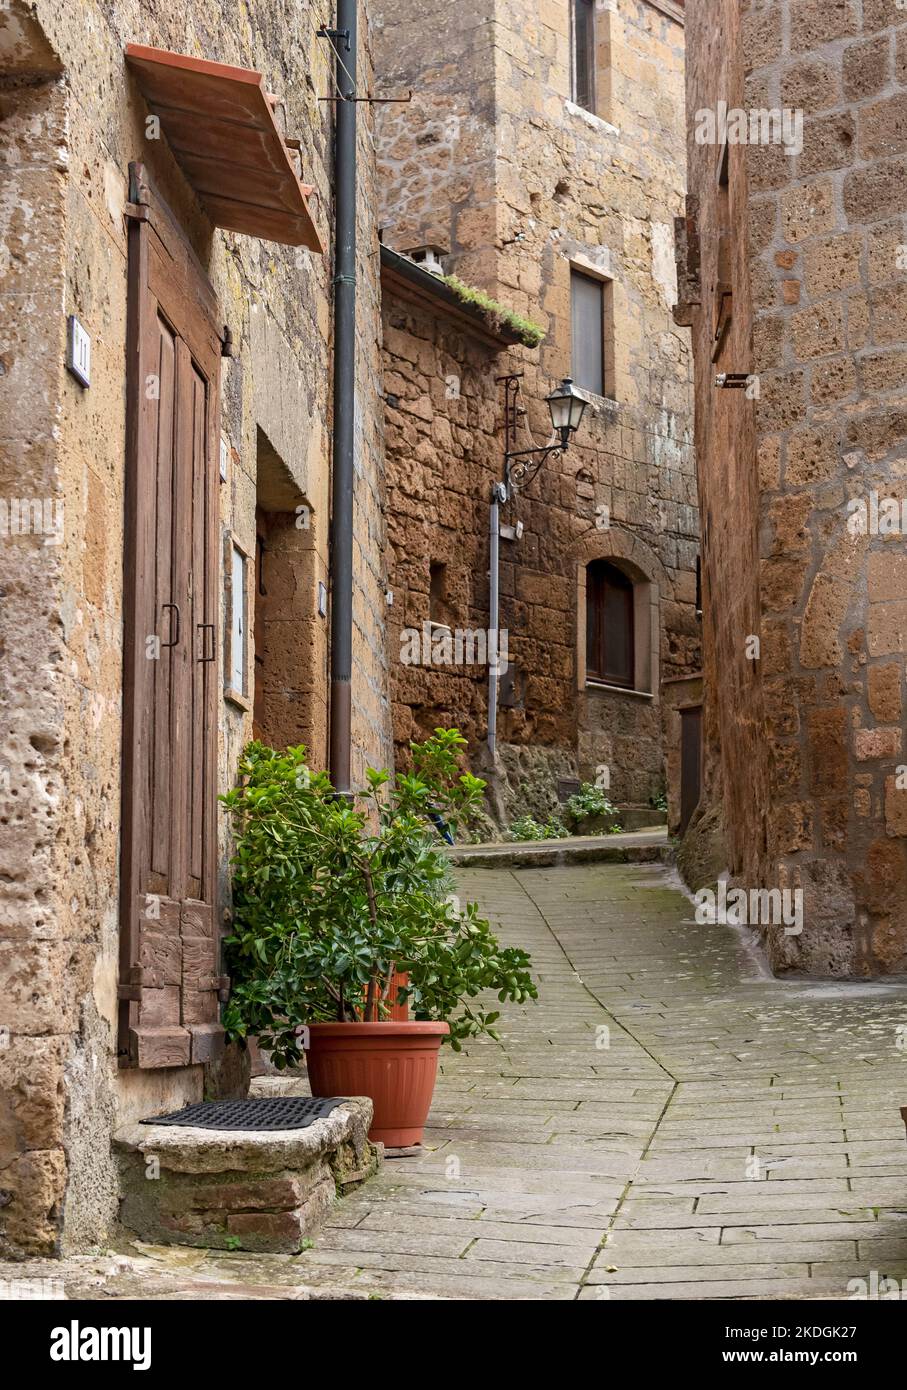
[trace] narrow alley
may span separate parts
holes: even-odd
[[[136,1246],[105,1256],[18,1266],[20,1276],[63,1278],[68,1297],[147,1297],[577,1299],[852,1298],[856,1280],[907,1278],[907,1150],[898,1109],[903,1093],[906,986],[773,980],[733,928],[699,924],[667,869],[646,865],[460,870],[459,885],[499,925],[503,940],[529,948],[540,974],[539,1003],[503,1013],[500,1042],[471,1045],[459,1056],[445,1049],[424,1151],[386,1160],[382,1174],[337,1204],[313,1247],[297,1257]]]

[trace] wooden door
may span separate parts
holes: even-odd
[[[701,788],[701,749],[702,710],[701,706],[681,709],[681,814],[679,834],[684,834],[700,800]]]
[[[124,641],[124,726],[121,885],[120,1056],[125,1065],[170,1067],[205,1061],[223,1044],[219,1015],[219,940],[216,917],[216,843],[218,563],[218,475],[216,455],[220,350],[214,293],[174,219],[149,184],[141,166],[132,166],[129,243],[128,399]]]

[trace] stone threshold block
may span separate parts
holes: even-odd
[[[224,1131],[165,1125],[132,1125],[114,1134],[113,1143],[120,1170],[120,1224],[149,1243],[273,1253],[298,1253],[336,1200],[375,1174],[382,1160],[382,1148],[367,1139],[373,1108],[370,1098],[351,1098],[305,1129],[266,1132]]]

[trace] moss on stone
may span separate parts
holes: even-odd
[[[471,304],[481,309],[500,327],[509,329],[518,334],[523,344],[531,348],[537,347],[545,336],[545,331],[541,326],[509,309],[483,291],[467,285],[454,275],[445,275],[440,279],[465,303]]]

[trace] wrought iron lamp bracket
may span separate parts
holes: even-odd
[[[532,449],[512,452],[505,455],[505,475],[508,494],[520,491],[529,486],[536,477],[545,461],[550,458],[555,459],[563,455],[564,447],[559,443]]]

